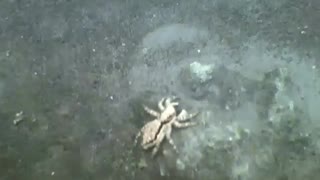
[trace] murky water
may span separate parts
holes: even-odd
[[[98,179],[194,179],[245,180],[266,179],[283,180],[318,179],[320,165],[319,116],[320,89],[319,68],[320,26],[318,22],[320,17],[318,1],[288,0],[269,1],[245,0],[241,1],[207,0],[122,1],[110,0],[75,1],[69,0],[50,1],[42,0],[2,0],[0,7],[0,180],[24,179]],[[175,95],[180,98],[180,107],[192,111],[200,111],[201,115],[193,120],[199,122],[199,126],[182,130],[173,129],[172,136],[179,150],[179,154],[175,154],[169,143],[163,142],[160,155],[153,160],[148,152],[132,145],[134,137],[144,123],[152,119],[142,110],[143,103],[155,109],[160,98]]]

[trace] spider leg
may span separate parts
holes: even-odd
[[[173,122],[174,127],[179,128],[185,128],[193,126],[196,126],[198,124],[194,122],[184,122],[182,123],[178,121],[174,121],[176,122]]]
[[[180,121],[184,121],[189,120],[195,117],[199,114],[199,112],[193,113],[192,114],[188,113],[187,112],[184,108],[177,117],[177,120]]]
[[[143,106],[144,110],[149,114],[152,116],[157,117],[161,116],[160,115],[158,112],[144,105]]]
[[[174,150],[177,154],[179,152],[171,136],[172,128],[171,124],[170,123],[167,127],[167,130],[165,135],[167,140],[168,140],[169,144],[173,147]]]
[[[143,148],[145,150],[149,149],[155,146],[156,144],[156,142],[154,141],[152,142],[151,142],[147,144],[144,145]]]
[[[171,96],[173,97],[166,98],[165,102],[165,106],[170,106],[168,105],[177,106],[180,104],[177,102],[172,102],[178,98],[175,96]]]
[[[158,108],[161,110],[159,111],[164,111],[165,109],[164,104],[165,98],[162,98],[158,103]]]
[[[142,133],[141,130],[140,130],[135,137],[134,144],[134,146],[136,146],[138,142],[138,140]]]

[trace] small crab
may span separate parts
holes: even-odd
[[[158,108],[160,109],[160,113],[144,105],[143,106],[144,110],[149,114],[154,117],[155,117],[155,119],[145,124],[142,128],[137,135],[135,139],[135,145],[137,142],[139,137],[142,135],[142,138],[141,145],[144,149],[148,149],[148,146],[144,146],[146,145],[150,142],[154,140],[159,132],[163,122],[164,123],[169,122],[172,118],[172,117],[176,116],[176,111],[174,106],[176,106],[179,104],[176,102],[172,102],[172,100],[176,98],[175,97],[171,98],[162,98],[158,103]]]
[[[160,112],[153,110],[146,106],[143,106],[145,111],[151,115],[155,117],[155,119],[145,124],[141,129],[137,135],[135,139],[135,144],[137,144],[138,138],[142,135],[141,147],[145,150],[149,149],[153,147],[152,156],[154,157],[158,151],[161,143],[166,138],[173,147],[176,152],[178,152],[176,147],[171,137],[172,127],[182,128],[196,125],[196,123],[190,122],[182,122],[193,118],[199,113],[189,114],[183,109],[178,116],[175,107],[180,104],[177,102],[171,102],[177,98],[173,97],[171,98],[162,98],[158,103],[158,107],[160,110]]]

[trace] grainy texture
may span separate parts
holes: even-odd
[[[134,179],[202,179],[230,180],[237,179],[298,180],[302,179],[315,180],[320,176],[319,97],[320,0],[242,0],[191,0],[187,1],[169,0],[90,0],[0,0],[0,180],[6,180],[93,179],[97,180]],[[159,97],[174,95],[181,97],[183,106],[201,111],[200,120],[203,125],[177,134],[173,139],[181,151],[177,158],[169,149],[164,146],[166,157],[151,161],[148,155],[133,147],[134,136],[145,122],[147,116],[141,105],[155,106]],[[183,79],[197,75],[190,71],[183,71],[195,62],[199,65],[214,67],[210,79],[204,83]],[[19,123],[14,124],[18,112]]]

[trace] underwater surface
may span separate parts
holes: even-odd
[[[320,176],[320,86],[320,1],[316,0],[159,0],[90,0],[1,0],[0,8],[0,180],[180,180],[318,180]],[[149,122],[155,124],[142,133],[143,137],[152,136],[154,142],[159,142],[159,152],[153,158],[151,152],[134,143],[135,137],[144,125]],[[175,115],[165,119],[160,126],[156,125],[161,118],[156,114],[164,114],[157,104],[163,98],[175,96],[180,105],[174,107]],[[175,128],[176,121],[183,119],[182,108],[189,113],[198,112],[197,116],[189,120],[198,125],[186,128]],[[144,109],[145,105],[154,110],[154,117]],[[178,148],[175,152],[172,143]]]

